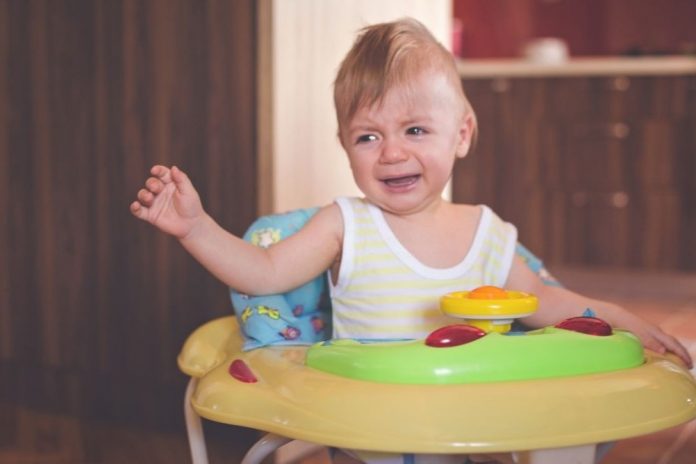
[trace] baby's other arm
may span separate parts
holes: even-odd
[[[693,362],[686,348],[674,337],[662,331],[659,327],[648,322],[618,305],[604,301],[590,298],[571,291],[566,288],[546,285],[519,257],[516,256],[505,286],[510,289],[525,291],[536,295],[539,299],[539,310],[534,314],[523,319],[522,322],[533,327],[540,327],[553,325],[567,318],[578,316],[587,308],[591,309],[598,317],[606,321],[612,326],[630,331],[638,337],[646,348],[661,353],[668,351],[680,357],[689,368],[693,367]]]
[[[342,218],[338,207],[333,204],[323,208],[297,233],[268,248],[257,247],[226,231],[205,212],[195,189],[186,174],[176,167],[154,166],[151,171],[152,175],[138,193],[137,200],[131,204],[131,211],[137,217],[178,238],[183,247],[210,272],[224,283],[240,292],[259,295],[283,292],[307,282],[329,268],[339,255],[342,241]]]

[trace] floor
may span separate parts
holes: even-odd
[[[644,318],[660,326],[667,332],[677,337],[688,349],[692,357],[696,360],[696,275],[668,274],[659,274],[640,272],[623,272],[575,270],[555,271],[558,278],[579,292],[620,303]],[[650,435],[626,440],[619,442],[602,462],[608,464],[686,464],[696,462],[696,420],[681,426]]]
[[[57,416],[0,403],[0,464],[120,464],[125,463],[174,464],[190,462],[184,430],[161,432],[95,422],[84,422],[71,417]],[[696,358],[696,275],[577,269],[556,270],[557,277],[569,287],[592,296],[615,301],[655,323],[679,338]],[[621,441],[607,455],[603,464],[692,464],[696,455],[696,420],[681,426],[650,435]],[[244,450],[257,438],[257,433],[251,430],[206,423],[211,464],[222,463],[240,463]],[[316,453],[300,460],[300,464],[327,464],[324,454]],[[14,417],[11,426],[3,418]]]

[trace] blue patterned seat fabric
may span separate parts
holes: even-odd
[[[324,273],[300,287],[282,294],[258,296],[246,295],[230,289],[231,298],[236,316],[245,338],[244,350],[248,350],[270,345],[305,345],[328,339],[331,335],[331,302],[328,294],[327,275]],[[291,212],[260,217],[249,228],[243,238],[256,246],[268,247],[295,233],[317,212],[318,208],[297,209]],[[546,270],[541,260],[518,242],[516,251],[533,271],[539,274],[548,285],[560,285]]]

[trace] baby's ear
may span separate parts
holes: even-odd
[[[456,151],[456,158],[464,158],[468,153],[472,144],[475,131],[475,118],[470,114],[466,114],[463,119],[459,129],[459,139]]]
[[[346,150],[346,146],[343,138],[341,129],[340,126],[337,130],[336,135],[338,141],[343,149]]]

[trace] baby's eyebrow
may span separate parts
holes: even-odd
[[[414,117],[410,117],[406,119],[401,122],[401,125],[406,126],[410,125],[414,125],[430,123],[432,120],[432,118],[426,115],[418,115]]]
[[[349,133],[362,132],[373,132],[377,129],[373,126],[368,124],[359,124],[357,125],[352,125],[348,127],[348,131]]]

